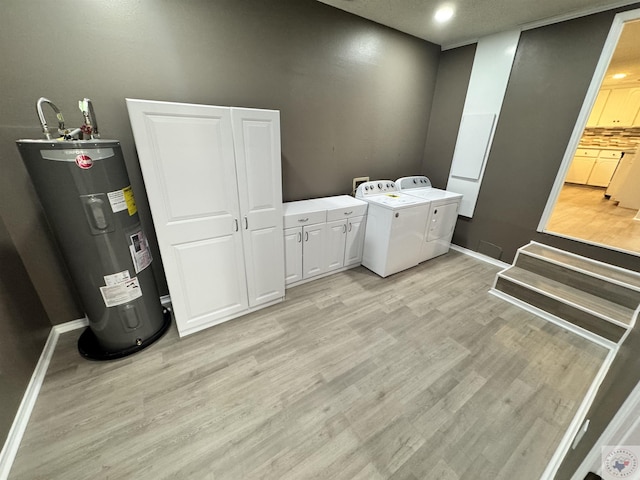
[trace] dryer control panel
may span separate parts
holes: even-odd
[[[412,176],[408,177],[402,177],[396,180],[399,190],[403,190],[415,188],[428,188],[432,186],[430,180],[425,176]]]

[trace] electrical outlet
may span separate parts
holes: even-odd
[[[367,176],[368,177],[357,177],[353,178],[353,186],[352,195],[355,195],[355,192],[358,186],[362,183],[368,182],[371,179]]]

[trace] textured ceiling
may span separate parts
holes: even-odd
[[[440,45],[445,48],[474,42],[480,37],[552,19],[568,18],[616,7],[635,3],[639,0],[494,0],[317,0],[326,4]],[[434,11],[444,4],[452,5],[456,11],[454,18],[446,25],[437,24],[433,19]]]
[[[613,86],[617,84],[627,84],[640,82],[640,21],[635,21],[626,23],[621,34],[603,81],[603,86]],[[611,77],[616,73],[624,73],[628,76],[621,80],[616,80]]]

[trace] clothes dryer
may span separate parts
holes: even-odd
[[[429,179],[425,176],[401,177],[395,182],[400,192],[431,202],[430,206],[424,240],[421,247],[420,262],[425,261],[448,252],[455,227],[462,198],[461,194],[439,189],[433,188]]]
[[[417,197],[400,193],[395,183],[388,180],[378,180],[363,183],[359,185],[356,191],[356,197],[369,203],[366,229],[365,234],[362,265],[379,275],[385,277],[419,264],[429,210],[430,202]]]

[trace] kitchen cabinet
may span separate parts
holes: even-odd
[[[302,201],[285,203],[283,207],[284,222],[285,274],[285,284],[289,285],[320,275],[326,271],[325,256],[326,209],[314,200],[306,200]]]
[[[615,171],[619,161],[622,155],[620,151],[601,150],[588,178],[586,184],[592,186],[606,187],[608,186]]]
[[[594,127],[598,126],[598,123],[604,109],[607,100],[611,91],[610,89],[601,89],[598,93],[597,97],[595,101],[589,116],[586,127]]]
[[[584,148],[579,148],[576,152],[565,179],[566,182],[594,186],[604,187],[608,186],[615,171],[621,156],[621,151],[615,150],[604,150]]]
[[[327,210],[327,226],[333,230],[328,242],[327,257],[327,267],[329,271],[348,266],[361,263],[364,238],[365,215],[367,210],[367,203],[347,195],[342,195],[317,199]]]
[[[303,279],[307,279],[321,274],[327,271],[325,256],[325,248],[326,224],[321,224],[304,226],[302,230],[303,242],[303,255],[302,259],[303,271]]]
[[[284,229],[284,244],[285,266],[285,284],[295,283],[303,279],[302,252],[302,234],[303,236],[302,227],[295,227],[293,228]]]
[[[326,226],[325,223],[301,227],[296,227],[284,229],[285,267],[285,284],[287,285],[298,282],[304,279],[308,279],[325,272],[324,250]]]
[[[640,109],[640,88],[621,88],[619,89],[611,89],[606,97],[605,103],[597,122],[597,126],[604,127],[627,127],[633,125]],[[594,109],[595,114],[595,104]]]
[[[284,260],[281,173],[280,122],[279,111],[211,106],[127,99],[127,106],[155,227],[179,334],[183,336],[280,301],[284,298]]]
[[[347,224],[347,228],[344,261],[345,266],[357,265],[361,264],[363,253],[365,228],[366,224],[366,216],[361,216],[349,217]]]
[[[575,154],[569,169],[565,178],[565,182],[580,184],[586,184],[598,156],[599,150],[589,149],[578,149]]]
[[[335,270],[344,266],[344,258],[346,241],[347,225],[347,219],[340,219],[331,222],[327,222],[327,237],[325,257],[327,271]]]
[[[362,260],[367,203],[346,195],[285,203],[284,208],[285,281],[287,286],[348,268],[360,264]]]

